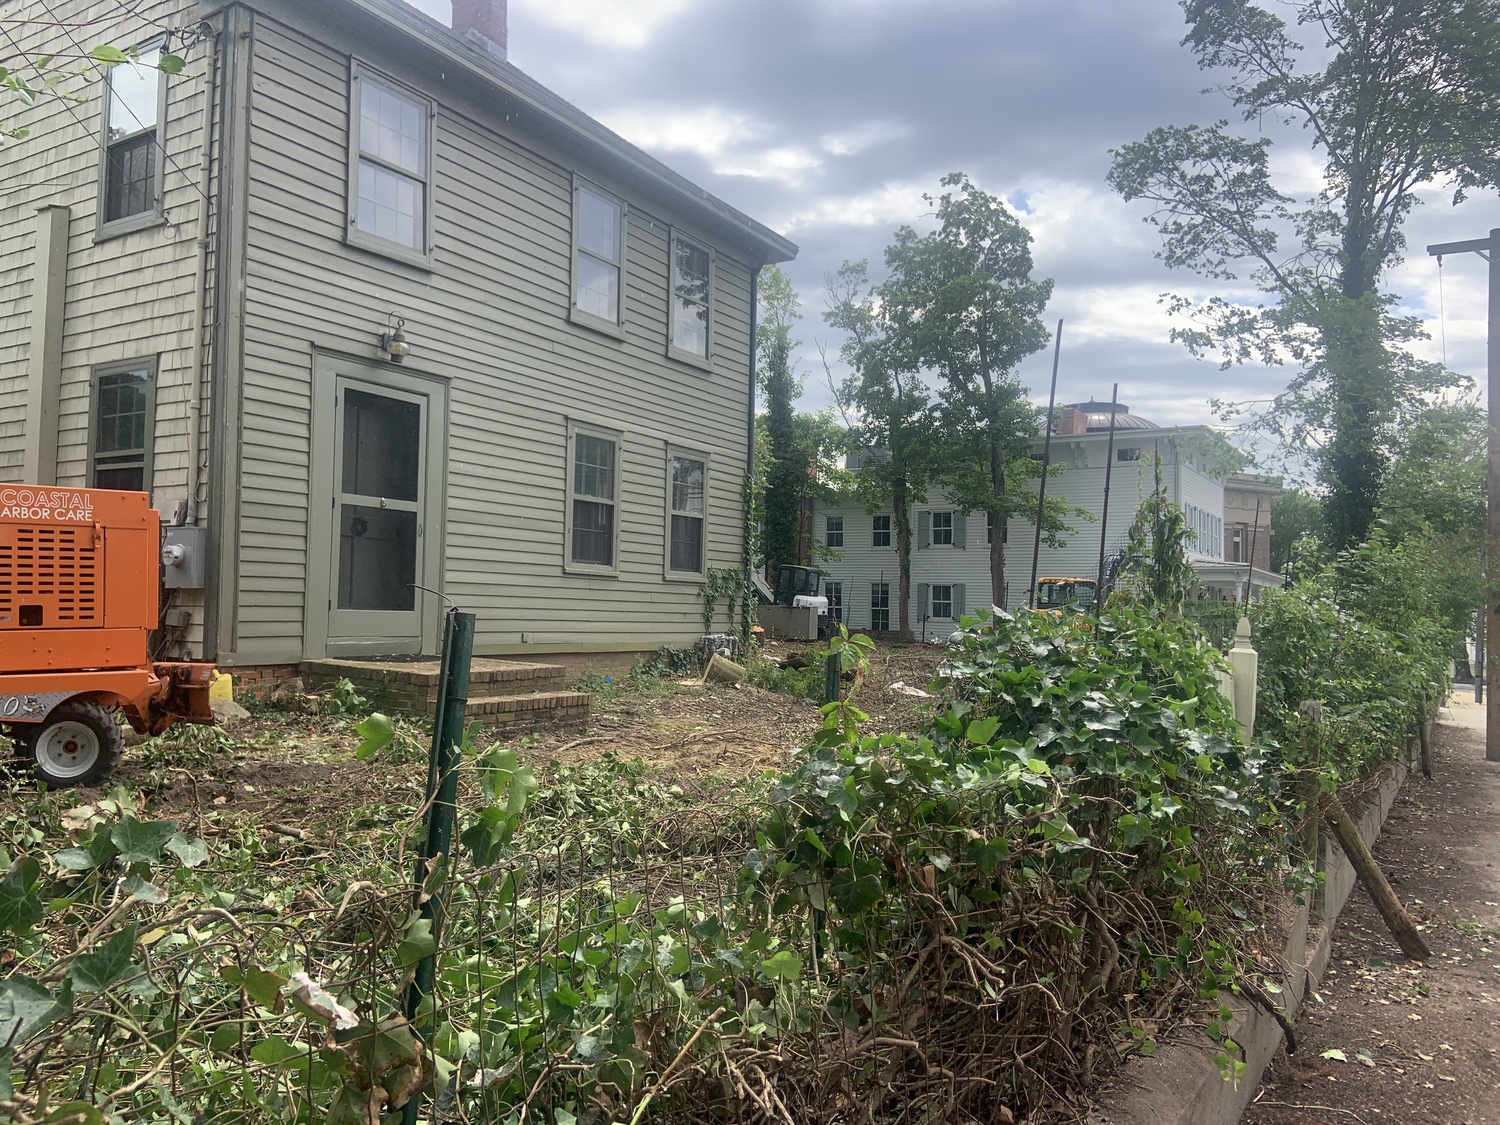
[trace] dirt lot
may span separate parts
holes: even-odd
[[[366,763],[353,760],[359,738],[352,729],[364,710],[342,716],[303,713],[298,707],[269,708],[252,704],[252,716],[224,731],[181,729],[170,736],[129,750],[111,783],[147,793],[153,815],[196,817],[214,834],[215,825],[257,823],[335,832],[373,816],[395,818],[420,803],[425,783],[428,733],[418,720],[401,722],[398,747]],[[666,678],[609,685],[597,696],[594,715],[589,725],[554,728],[513,742],[524,760],[534,763],[544,778],[551,762],[575,764],[611,753],[628,760],[639,757],[664,780],[704,792],[770,769],[784,769],[822,720],[815,702],[745,684],[732,688]],[[934,646],[885,646],[877,650],[858,700],[870,716],[869,733],[913,728],[924,699],[889,690],[894,681],[925,688],[942,651]],[[778,660],[794,649],[772,643],[765,656]],[[479,743],[488,747],[494,736],[486,732]],[[80,801],[97,795],[80,791]]]
[[[1435,745],[1434,780],[1411,776],[1374,850],[1396,891],[1420,925],[1435,957],[1425,966],[1403,957],[1362,888],[1356,888],[1335,931],[1333,960],[1319,990],[1297,1025],[1298,1049],[1293,1057],[1279,1052],[1243,1121],[1244,1125],[1310,1125],[1326,1123],[1426,1122],[1443,1125],[1493,1125],[1500,1122],[1500,764],[1485,762],[1481,708],[1459,700],[1450,709]]]

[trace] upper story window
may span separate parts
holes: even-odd
[[[570,486],[567,528],[570,566],[588,571],[615,571],[617,556],[618,461],[620,445],[618,435],[605,431],[570,427]]]
[[[430,238],[431,167],[431,103],[355,67],[351,105],[350,240],[364,247],[425,263],[428,258]]]
[[[670,307],[670,354],[695,362],[707,361],[710,353],[710,333],[712,262],[709,250],[675,234],[672,240],[672,289]]]
[[[954,545],[954,533],[953,529],[954,515],[952,511],[933,511],[931,515],[931,540],[934,545]]]
[[[166,88],[165,75],[159,68],[161,48],[143,49],[135,60],[119,63],[107,71],[104,103],[104,159],[102,171],[99,228],[101,234],[121,233],[152,224],[161,220],[161,148]]]
[[[574,318],[618,333],[622,318],[621,314],[624,285],[624,208],[622,203],[580,182],[575,189],[574,290],[573,306]]]
[[[873,516],[872,535],[872,547],[890,547],[892,540],[892,516],[887,514]]]
[[[153,428],[153,391],[155,361],[138,361],[99,368],[94,374],[90,428],[90,461],[88,478],[90,487],[131,491],[149,491]]]
[[[1142,451],[1139,447],[1132,447],[1130,448],[1118,448],[1116,451],[1116,459],[1120,462],[1139,461]]]
[[[830,548],[842,548],[844,544],[844,518],[840,516],[827,516],[825,523],[825,545]]]
[[[668,572],[679,576],[704,576],[705,570],[706,463],[701,459],[673,454],[669,462],[670,471],[668,484],[670,505],[669,522]]]

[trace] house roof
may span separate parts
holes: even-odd
[[[648,192],[671,199],[708,226],[717,227],[749,246],[767,263],[793,260],[799,249],[794,243],[699,187],[592,118],[518,69],[401,0],[331,0],[329,7],[342,6],[407,37],[417,47],[437,55],[445,65],[477,78],[497,94],[498,107],[523,126],[547,135],[593,158]]]

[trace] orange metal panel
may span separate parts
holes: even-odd
[[[126,629],[32,630],[0,633],[0,673],[21,673],[102,669],[139,668],[147,663],[146,633],[142,628]]]

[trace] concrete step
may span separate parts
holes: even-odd
[[[567,691],[568,669],[559,665],[488,658],[472,659],[466,715],[487,725],[527,728],[556,723],[585,722],[590,715],[591,697],[586,693]],[[302,671],[309,688],[329,687],[345,678],[377,706],[429,715],[435,714],[440,666],[438,660],[376,661],[326,659],[303,662]]]

